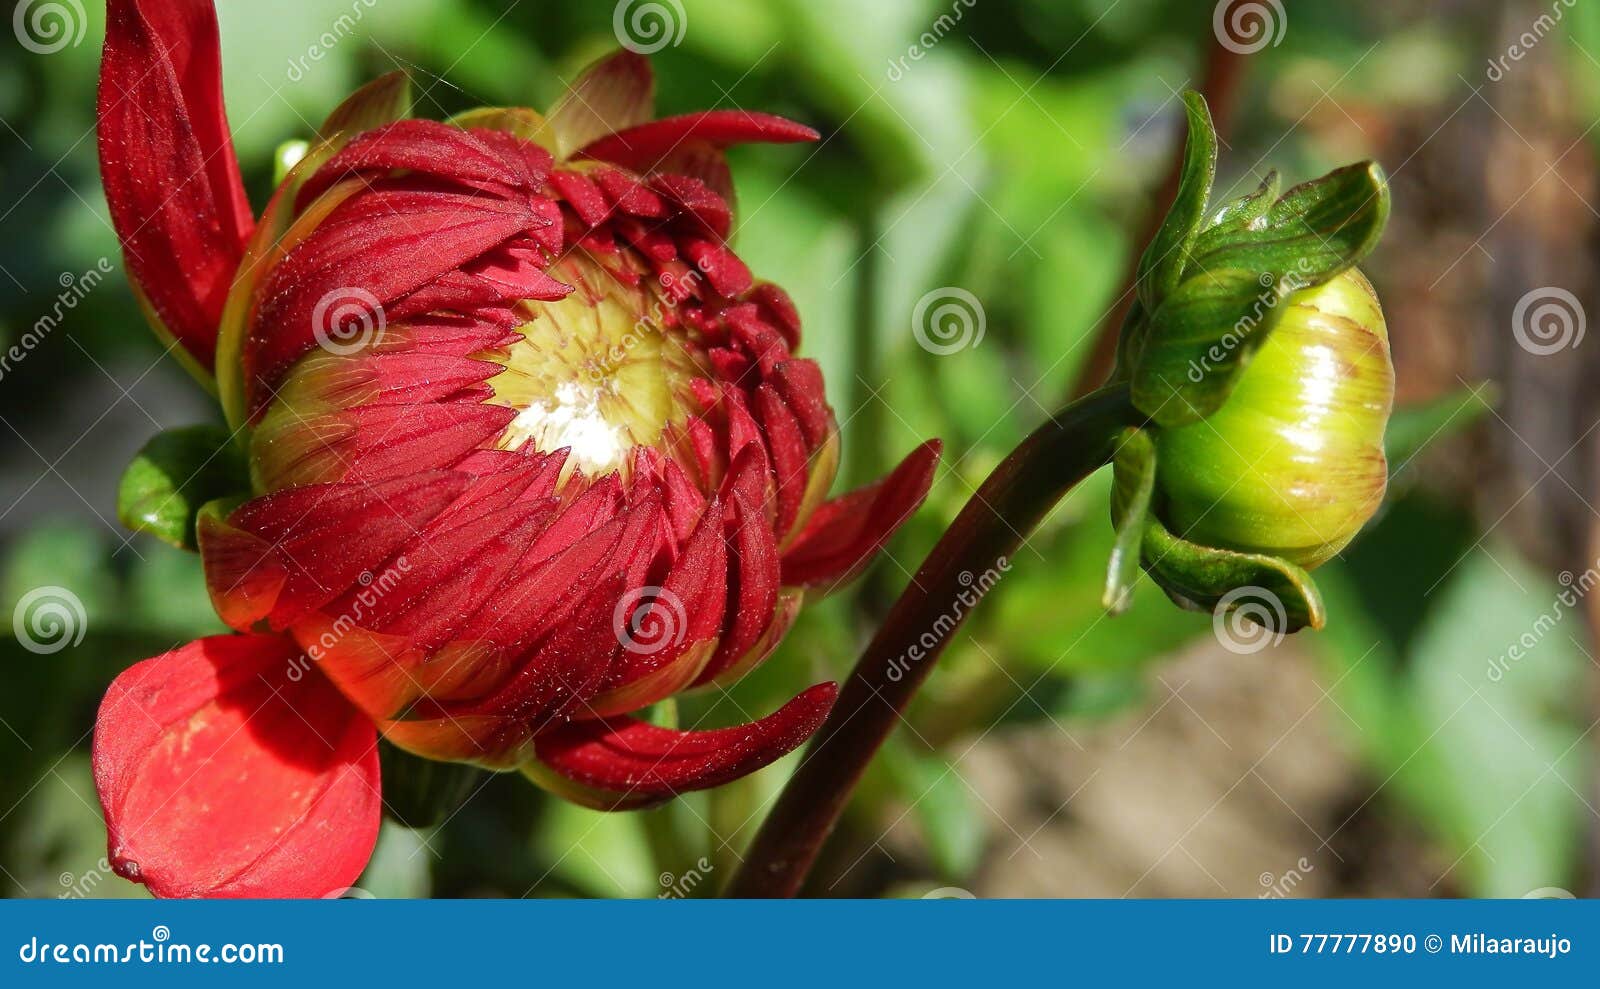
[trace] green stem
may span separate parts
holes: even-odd
[[[724,895],[736,897],[786,897],[796,895],[867,765],[900,718],[936,660],[974,604],[973,588],[988,586],[979,575],[1007,567],[1008,559],[1069,489],[1110,461],[1122,429],[1142,423],[1123,384],[1101,389],[1067,406],[1031,434],[992,472],[938,542],[893,607],[843,687],[839,699],[755,839]]]

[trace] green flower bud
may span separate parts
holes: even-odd
[[[1153,509],[1170,531],[1190,542],[1220,549],[1271,555],[1310,570],[1329,559],[1348,544],[1381,504],[1388,476],[1382,440],[1392,405],[1394,379],[1385,321],[1375,293],[1365,277],[1353,268],[1322,285],[1297,292],[1278,304],[1288,307],[1242,372],[1224,405],[1206,418],[1179,427],[1154,429],[1158,468]]]

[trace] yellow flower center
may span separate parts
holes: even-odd
[[[515,449],[530,441],[541,452],[570,448],[568,466],[592,478],[616,470],[625,472],[634,446],[662,444],[670,427],[688,419],[696,409],[689,382],[709,373],[696,335],[681,327],[665,328],[662,318],[670,304],[654,291],[647,275],[638,286],[625,283],[585,255],[576,252],[551,267],[551,275],[574,286],[574,291],[560,301],[523,303],[527,320],[515,330],[520,336],[497,361],[507,369],[489,381],[494,393],[490,401],[519,411],[498,442],[503,449]]]

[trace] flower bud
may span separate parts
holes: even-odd
[[[1388,473],[1382,440],[1392,404],[1394,378],[1385,322],[1376,294],[1365,277],[1353,268],[1326,283],[1288,296],[1279,304],[1288,307],[1240,375],[1229,398],[1216,413],[1180,427],[1155,429],[1158,469],[1154,509],[1173,534],[1200,545],[1282,558],[1310,570],[1340,552],[1375,512],[1384,495]]]

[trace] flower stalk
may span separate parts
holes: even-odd
[[[832,831],[857,781],[904,711],[969,611],[954,605],[975,573],[985,572],[1015,552],[1066,493],[1113,458],[1124,430],[1142,424],[1125,385],[1113,384],[1068,405],[1035,430],[988,476],[929,554],[893,607],[847,680],[830,715],[816,735],[801,764],[761,828],[724,895],[734,897],[788,897],[797,894],[828,835]],[[932,629],[941,632],[929,648],[921,647]]]

